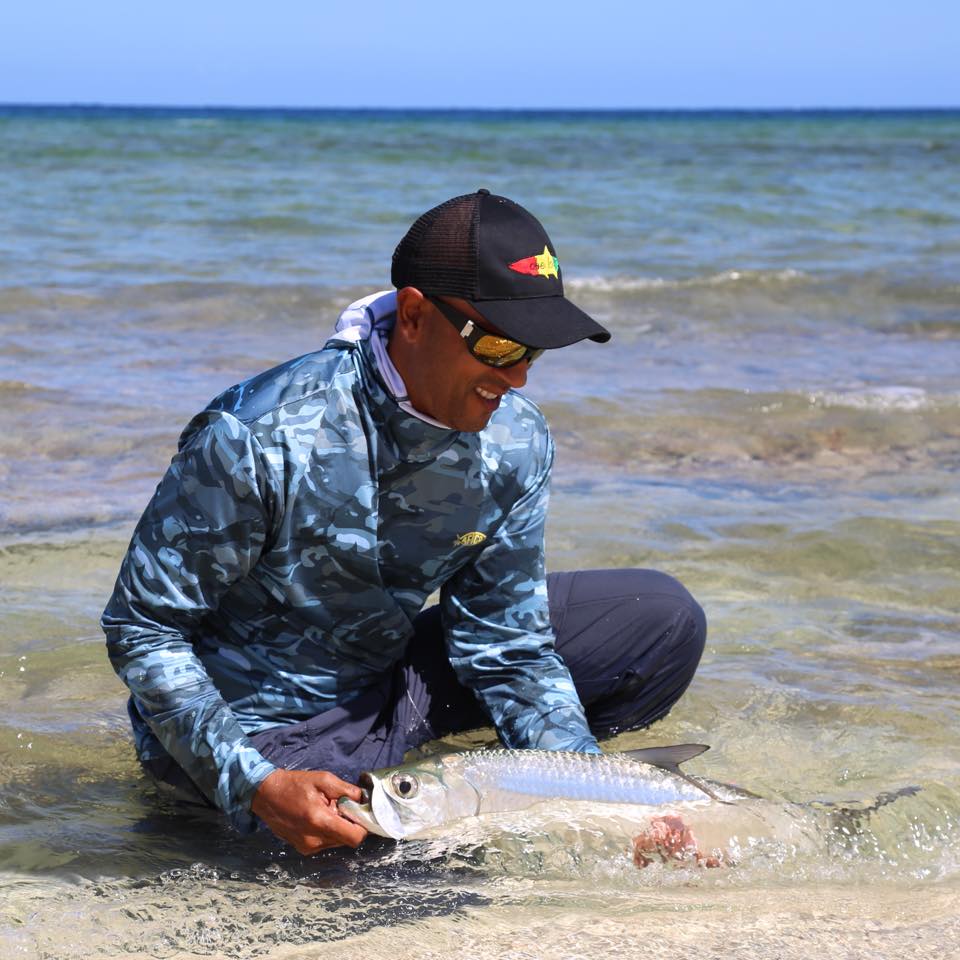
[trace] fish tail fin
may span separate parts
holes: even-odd
[[[921,788],[915,784],[879,794],[873,802],[866,806],[842,803],[820,803],[815,805],[828,811],[832,826],[840,829],[845,833],[858,831],[864,822],[882,808],[903,798],[913,796],[919,793]]]

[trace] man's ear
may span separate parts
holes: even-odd
[[[428,302],[422,292],[414,287],[405,287],[398,290],[397,295],[397,316],[394,331],[407,343],[413,344],[419,341],[424,334],[426,313],[428,306]]]

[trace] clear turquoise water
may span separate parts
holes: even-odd
[[[534,928],[533,955],[569,955],[571,944],[639,956],[735,953],[720,917],[736,916],[742,947],[758,957],[803,956],[871,940],[872,957],[958,944],[960,588],[960,113],[614,114],[299,113],[0,109],[0,891],[0,956],[64,956],[120,953],[318,956],[330,945],[391,955],[406,928],[423,955],[451,953],[460,930],[478,956],[506,956]],[[559,447],[548,541],[551,567],[651,565],[680,575],[706,606],[712,630],[695,685],[669,718],[649,732],[621,736],[615,747],[689,739],[713,744],[696,771],[784,800],[864,800],[909,783],[921,792],[884,809],[857,844],[841,849],[822,838],[759,840],[735,871],[634,870],[624,825],[498,827],[460,847],[377,848],[300,863],[263,840],[237,842],[224,831],[178,821],[140,778],[127,737],[122,690],[106,664],[97,622],[131,529],[190,415],[227,384],[322,343],[340,308],[356,296],[388,285],[390,253],[412,218],[438,201],[482,186],[518,199],[543,219],[558,250],[570,296],[613,329],[612,345],[582,344],[543,358],[528,387],[550,418]]]

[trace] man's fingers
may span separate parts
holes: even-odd
[[[324,797],[321,805],[314,805],[309,813],[309,829],[304,839],[317,841],[320,846],[315,846],[313,852],[328,846],[347,845],[353,847],[358,846],[367,835],[366,829],[343,816],[339,812],[335,802]]]
[[[652,864],[657,857],[664,863],[674,860],[691,860],[699,865],[710,867],[720,867],[725,860],[722,854],[705,855],[700,851],[697,839],[692,830],[681,818],[675,815],[666,815],[652,819],[646,832],[635,837],[633,841],[633,856],[635,865],[642,868]]]
[[[360,800],[361,789],[326,771],[306,771],[278,769],[269,775],[261,784],[253,798],[252,809],[275,834],[303,854],[308,855],[333,846],[358,846],[368,833],[363,827],[343,817],[339,812],[336,802],[341,795]]]
[[[368,831],[361,826],[337,814],[337,820],[336,827],[330,830],[331,835],[335,837],[338,844],[344,844],[356,848],[366,838]]]
[[[360,801],[362,797],[362,791],[360,787],[344,780],[329,772],[321,772],[318,778],[318,784],[327,797],[332,800],[336,800],[345,795],[354,801]]]
[[[314,815],[316,827],[315,833],[337,844],[345,844],[356,848],[367,834],[366,829],[341,815],[334,802],[330,801],[328,807],[316,809]]]
[[[312,822],[310,832],[303,834],[290,834],[282,837],[303,855],[309,856],[323,850],[343,846],[358,847],[368,834],[365,829],[334,813],[320,821]]]

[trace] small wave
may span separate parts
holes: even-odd
[[[251,216],[228,219],[223,219],[213,222],[219,228],[233,231],[237,230],[259,233],[277,233],[302,236],[320,234],[324,229],[322,225],[301,217],[283,214]]]
[[[646,290],[694,289],[707,287],[750,286],[768,287],[788,285],[808,280],[808,275],[799,270],[787,268],[780,270],[728,270],[709,275],[679,279],[671,279],[660,277],[635,277],[625,276],[613,277],[599,276],[576,277],[566,281],[566,287],[575,290],[606,292],[628,292]]]
[[[810,393],[808,397],[811,406],[828,407],[841,407],[882,412],[900,411],[909,412],[933,409],[944,405],[944,397],[932,397],[922,388],[902,386],[888,386],[875,388],[847,391],[818,391]]]
[[[943,211],[926,208],[901,206],[879,206],[870,209],[865,212],[868,216],[906,220],[932,226],[948,226],[958,223],[957,218]]]
[[[34,287],[12,286],[10,287],[0,287],[0,315],[36,310],[49,310],[54,311],[69,307],[97,306],[102,299],[95,293],[59,287]]]
[[[232,309],[260,305],[266,308],[295,305],[311,311],[340,309],[345,304],[370,291],[364,289],[290,283],[257,285],[253,283],[174,280],[134,284],[119,284],[88,290],[54,287],[0,287],[0,317],[41,312],[51,317],[71,316],[79,312],[155,310],[170,307],[176,309],[184,306],[216,302],[230,303]]]
[[[28,383],[21,381],[0,379],[0,397],[36,392],[39,389]]]

